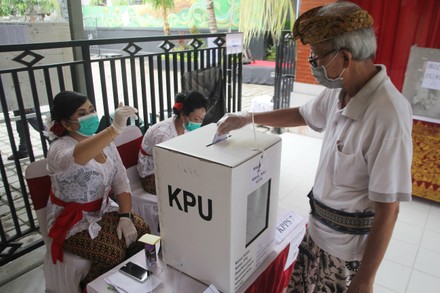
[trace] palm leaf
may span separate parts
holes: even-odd
[[[287,21],[288,17],[293,18],[295,13],[292,0],[262,0],[258,1],[252,0],[240,0],[240,16],[239,31],[243,33],[244,43],[245,48],[248,48],[251,39],[270,34],[277,39],[280,37],[282,31],[287,23],[291,24],[289,29],[292,29],[293,21]]]
[[[155,10],[163,9],[168,10],[174,8],[174,0],[143,0],[142,3],[150,3]]]

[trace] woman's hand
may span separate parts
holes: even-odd
[[[117,229],[117,234],[119,239],[122,239],[122,236],[124,236],[127,248],[128,247],[137,240],[137,231],[131,219],[123,217],[121,217],[118,224]]]
[[[115,131],[119,134],[121,134],[125,128],[127,124],[127,119],[130,118],[137,119],[137,117],[136,113],[138,112],[136,108],[129,106],[124,106],[122,102],[121,102],[115,112],[112,125],[111,125]]]

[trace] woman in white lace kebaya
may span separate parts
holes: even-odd
[[[196,91],[178,93],[175,98],[175,103],[173,107],[173,116],[167,119],[155,124],[148,129],[143,139],[138,157],[138,161],[137,168],[144,190],[152,194],[156,194],[154,171],[154,163],[152,153],[154,146],[189,131],[195,130],[201,126],[207,109],[208,101],[204,95]]]
[[[151,231],[140,217],[131,213],[131,192],[125,168],[112,140],[122,132],[129,117],[136,118],[136,108],[121,105],[116,110],[112,125],[97,134],[99,119],[92,104],[84,95],[74,92],[61,92],[54,98],[47,135],[54,140],[51,144],[47,157],[52,189],[47,207],[49,235],[52,239],[51,252],[53,262],[63,261],[63,251],[68,251],[89,260],[92,268],[81,284],[82,289],[90,281],[112,268],[143,248],[142,243],[136,241],[138,237]],[[110,198],[110,194],[114,194],[118,204]]]

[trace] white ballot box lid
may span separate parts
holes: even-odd
[[[248,125],[240,129],[231,131],[229,137],[225,140],[212,144],[213,138],[217,130],[217,125],[213,123],[200,128],[157,145],[156,148],[160,148],[181,153],[204,160],[230,167],[235,167],[255,156],[257,153],[261,152],[282,140],[278,135],[258,132],[254,132],[252,125]]]

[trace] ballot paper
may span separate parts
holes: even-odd
[[[216,132],[213,139],[211,143],[206,146],[209,146],[215,144],[221,141],[225,140],[229,137],[231,136],[229,134],[225,134],[221,135],[217,132]]]
[[[216,287],[212,284],[202,293],[220,293]]]

